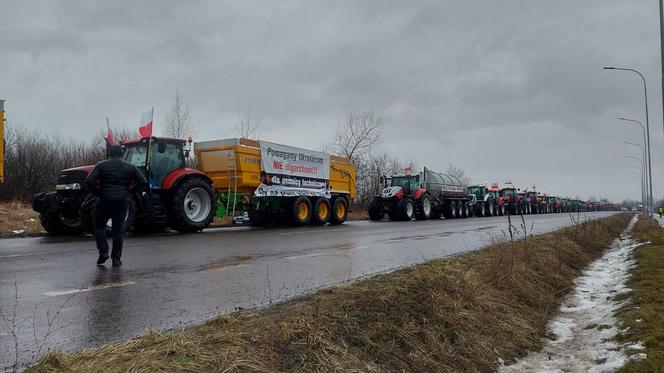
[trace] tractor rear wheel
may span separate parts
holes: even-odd
[[[427,193],[425,193],[417,200],[416,205],[415,216],[417,220],[426,220],[430,218],[432,208],[430,195]]]
[[[322,225],[326,224],[329,220],[331,215],[331,207],[330,203],[328,199],[323,197],[318,197],[314,202],[312,207],[313,211],[312,217],[310,222],[315,225]]]
[[[479,217],[485,217],[486,215],[486,206],[484,202],[480,202],[480,209],[477,215]]]
[[[330,219],[330,224],[336,225],[344,223],[347,218],[348,214],[348,204],[347,199],[341,196],[333,197],[331,202],[332,212]]]
[[[370,220],[377,221],[382,220],[384,217],[383,199],[380,197],[373,197],[370,201],[368,207],[368,212]]]
[[[491,200],[489,200],[485,205],[485,211],[487,211],[489,213],[484,215],[485,216],[491,217],[492,216],[496,216],[497,214],[495,207]]]
[[[216,208],[216,197],[215,192],[211,185],[199,178],[191,178],[179,184],[172,193],[172,197],[169,216],[169,223],[170,227],[182,233],[187,233],[199,231],[209,226],[213,219]]]
[[[415,212],[415,207],[413,201],[410,197],[405,197],[398,202],[396,207],[397,211],[397,216],[399,220],[407,221],[411,220],[414,216]]]

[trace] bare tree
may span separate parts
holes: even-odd
[[[464,170],[458,167],[457,167],[450,163],[446,171],[446,174],[454,176],[458,178],[464,186],[468,186],[471,182],[471,178],[467,175],[466,174]]]
[[[251,107],[248,105],[247,109],[239,115],[239,119],[238,123],[235,128],[236,135],[241,138],[256,139],[259,135],[260,122],[252,119],[252,114]]]
[[[339,125],[333,142],[325,148],[329,150],[346,157],[355,162],[359,158],[361,154],[366,154],[374,150],[373,148],[381,143],[381,139],[383,123],[381,118],[377,116],[372,111],[359,114],[348,114],[344,123]]]
[[[194,127],[191,121],[191,110],[185,98],[180,94],[179,90],[176,89],[175,100],[170,112],[166,116],[166,127],[165,131],[167,136],[181,139],[188,135],[194,135]]]

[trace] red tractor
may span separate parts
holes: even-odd
[[[202,172],[185,166],[185,161],[191,149],[191,140],[153,137],[145,137],[121,142],[124,152],[124,160],[138,167],[144,174],[149,183],[149,189],[143,192],[132,191],[128,213],[125,220],[125,229],[140,232],[160,231],[169,227],[180,232],[192,232],[204,229],[211,223],[215,213],[217,197],[210,178]],[[33,209],[40,214],[41,224],[48,233],[55,235],[79,234],[83,232],[92,233],[94,211],[98,198],[91,194],[83,181],[95,166],[82,166],[62,171],[56,182],[55,191],[33,195]]]
[[[516,188],[512,187],[506,187],[499,190],[498,207],[499,215],[506,215],[508,214],[513,215],[517,215],[525,213],[527,208],[525,194],[518,192]]]
[[[442,216],[449,219],[458,217],[465,218],[473,216],[467,189],[458,178],[453,176],[434,172],[426,168],[418,175],[402,175],[392,176],[388,187],[387,178],[383,176],[384,186],[380,195],[373,196],[369,204],[369,218],[375,221],[383,219],[386,213],[391,220],[410,220],[414,217],[419,220],[438,219]]]

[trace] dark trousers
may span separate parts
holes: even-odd
[[[111,254],[111,258],[120,259],[122,254],[123,237],[124,231],[123,227],[128,208],[128,200],[124,199],[114,200],[99,199],[95,210],[94,223],[94,232],[97,248],[100,255],[108,255],[109,248],[106,235],[106,227],[108,219],[112,219],[112,229],[113,245]]]

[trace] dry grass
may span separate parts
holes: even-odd
[[[0,238],[7,237],[15,237],[18,235],[34,235],[43,234],[44,232],[39,220],[39,215],[31,209],[31,207],[25,204],[18,202],[11,202],[9,203],[0,203]],[[21,234],[13,233],[15,231],[25,231]]]
[[[61,371],[218,371],[437,371],[494,371],[500,359],[510,361],[540,347],[546,332],[545,323],[556,313],[563,296],[573,285],[572,281],[590,261],[595,260],[627,224],[631,215],[622,214],[600,221],[590,222],[549,234],[511,243],[496,244],[483,251],[452,259],[435,261],[360,281],[352,285],[330,288],[312,295],[254,312],[242,312],[217,318],[203,325],[182,331],[163,333],[153,331],[141,338],[66,355],[51,352],[30,370],[38,372]]]
[[[627,332],[620,335],[618,339],[623,343],[628,342],[641,341],[645,347],[646,359],[630,361],[621,371],[628,372],[664,372],[664,294],[661,289],[664,282],[664,228],[650,225],[647,219],[641,218],[634,228],[636,238],[642,241],[650,241],[650,244],[639,247],[634,254],[637,264],[630,272],[632,276],[626,285],[634,291],[630,294],[632,302],[624,307],[618,314],[624,328],[629,328]]]

